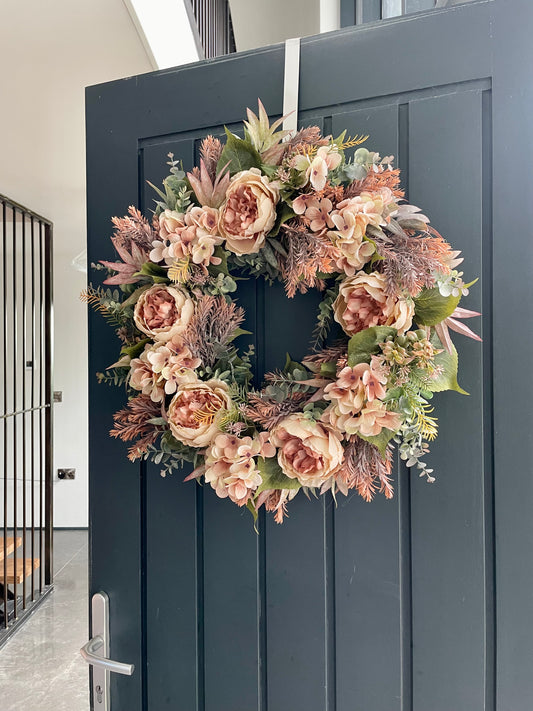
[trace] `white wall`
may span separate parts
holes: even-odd
[[[63,391],[63,403],[55,405],[55,467],[76,467],[75,481],[55,481],[55,524],[60,527],[81,527],[87,525],[87,362],[86,307],[77,299],[85,283],[85,275],[72,269],[70,263],[85,247],[85,214],[84,86],[152,70],[150,62],[122,0],[0,0],[0,192],[54,221],[55,389]]]
[[[320,33],[320,18],[321,0],[229,0],[237,50],[241,51],[260,47],[281,42],[293,37],[303,37]]]

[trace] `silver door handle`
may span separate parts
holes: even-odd
[[[86,662],[93,666],[92,675],[92,695],[94,711],[111,711],[111,706],[109,676],[110,672],[131,676],[134,671],[134,665],[115,661],[108,658],[110,651],[109,628],[109,597],[105,592],[101,591],[92,596],[92,620],[91,631],[92,637],[80,650],[80,654]]]
[[[134,665],[115,661],[97,654],[98,651],[104,647],[104,639],[99,634],[87,642],[80,650],[80,654],[86,662],[94,666],[99,667],[111,672],[131,676],[134,670]]]

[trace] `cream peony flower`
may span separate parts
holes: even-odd
[[[194,304],[186,291],[178,287],[155,285],[142,293],[138,300],[134,310],[134,320],[138,329],[157,341],[169,341],[178,334],[183,332],[191,320],[194,310]]]
[[[220,430],[219,428],[220,420],[225,410],[231,409],[232,403],[228,387],[223,381],[214,379],[204,382],[196,378],[196,380],[180,384],[168,408],[168,420],[171,431],[175,438],[187,445],[194,447],[204,447],[210,444]]]
[[[341,283],[338,296],[333,305],[334,317],[348,336],[373,326],[382,325],[392,326],[397,329],[399,334],[403,334],[410,328],[414,314],[414,304],[412,300],[393,296],[387,296],[386,289],[386,279],[384,275],[378,272],[365,273],[361,271],[354,276],[346,279]]]
[[[279,448],[278,455],[278,461],[285,474],[290,478],[296,478],[303,486],[314,487],[320,486],[332,476],[339,467],[343,459],[344,452],[339,436],[326,425],[309,420],[301,413],[295,413],[282,420],[271,432],[270,439],[273,445]]]
[[[245,505],[251,497],[253,493],[262,482],[262,477],[256,465],[255,456],[268,457],[275,456],[276,449],[268,442],[268,433],[264,432],[253,438],[249,437],[240,438],[234,435],[224,434],[219,434],[207,450],[205,465],[205,480],[210,484],[220,498],[228,497],[239,506]]]
[[[220,209],[219,221],[218,226],[220,235],[226,239],[226,248],[238,255],[256,253],[261,249],[265,242],[266,236],[273,227],[276,219],[276,205],[279,200],[279,191],[276,183],[272,182],[255,167],[249,170],[239,172],[232,179],[226,195],[226,200]]]

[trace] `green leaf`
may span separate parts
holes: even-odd
[[[379,352],[379,344],[383,342],[387,337],[396,335],[397,332],[395,328],[384,326],[375,326],[359,332],[350,338],[348,345],[348,365],[351,367],[363,362],[370,363],[371,355]]]
[[[227,343],[229,343],[236,339],[238,337],[244,335],[250,335],[253,333],[252,332],[239,327],[235,329],[235,330],[227,341]]]
[[[276,269],[279,269],[278,261],[274,251],[271,245],[266,241],[261,251],[267,263]]]
[[[261,157],[250,141],[244,140],[235,135],[225,127],[227,140],[217,165],[217,171],[221,171],[227,164],[230,174],[234,174],[244,170],[248,170],[253,167],[260,168],[261,164]]]
[[[434,326],[453,314],[462,296],[442,296],[437,286],[431,289],[423,289],[420,295],[414,299],[415,307],[415,321],[420,325]]]
[[[332,361],[326,363],[322,363],[320,367],[320,375],[327,377],[335,378],[336,374],[337,367],[336,362]]]
[[[258,517],[258,513],[256,509],[252,499],[249,499],[246,505],[247,508],[251,513],[253,517],[254,521],[254,527],[256,527],[257,521]],[[258,532],[257,527],[256,529],[257,534]]]
[[[290,353],[286,353],[286,360],[283,372],[289,374],[293,374],[295,370],[307,371],[306,370],[303,365],[298,362],[292,360],[289,354]]]
[[[358,432],[357,436],[366,441],[376,446],[380,452],[383,457],[385,457],[386,453],[387,446],[389,442],[394,436],[396,432],[383,428],[379,435],[371,436],[365,436],[359,433]]]
[[[121,348],[121,355],[124,354],[130,356],[132,359],[135,358],[142,353],[146,344],[152,339],[146,338],[131,346]]]
[[[209,273],[215,276],[221,273],[227,276],[230,275],[227,264],[228,252],[219,245],[215,248],[214,256],[221,259],[221,263],[218,265],[210,264],[208,268]]]
[[[127,307],[135,305],[139,298],[141,294],[145,291],[150,288],[150,283],[140,287],[135,290],[121,305],[122,310]]]
[[[261,474],[263,481],[256,491],[255,498],[263,491],[273,489],[299,489],[301,486],[297,479],[290,478],[284,474],[278,462],[276,457],[265,459],[258,456],[257,463],[257,467]]]
[[[296,214],[288,204],[283,201],[278,208],[277,217],[274,225],[272,229],[269,234],[270,237],[276,237],[279,233],[281,226],[289,220],[296,216]]]
[[[145,262],[142,266],[140,272],[137,272],[137,274],[142,275],[153,277],[158,277],[165,278],[168,282],[167,270],[160,266],[151,262]]]
[[[442,351],[435,356],[434,360],[436,365],[442,367],[442,373],[435,379],[427,381],[425,387],[432,392],[439,392],[447,390],[453,390],[462,394],[466,395],[470,394],[460,387],[457,380],[458,366],[458,354],[452,343],[452,353],[450,354],[443,346],[436,333],[432,333],[431,340],[433,345],[437,350],[442,349]]]

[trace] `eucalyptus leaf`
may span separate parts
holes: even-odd
[[[379,352],[379,344],[386,340],[387,337],[398,334],[395,328],[384,326],[375,326],[359,332],[350,338],[348,345],[348,365],[351,367],[363,362],[370,363],[371,355],[375,354]]]

